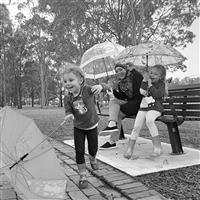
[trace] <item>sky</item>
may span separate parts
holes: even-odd
[[[167,73],[167,77],[171,77],[176,78],[176,77],[181,79],[185,77],[200,77],[200,40],[199,36],[200,32],[199,33],[200,23],[200,17],[199,16],[193,23],[189,29],[190,30],[196,35],[196,36],[192,44],[188,44],[186,48],[176,48],[180,53],[188,59],[183,63],[187,66],[187,70],[184,72],[180,71],[182,70],[177,70],[177,71],[172,73],[170,72]],[[8,7],[12,19],[13,17],[13,20],[15,15],[18,11],[17,6],[17,4],[14,4],[14,5]],[[23,13],[27,16],[31,15],[29,9],[23,9]],[[2,0],[3,3],[8,3],[8,0]],[[14,0],[17,2],[23,2],[23,0]]]
[[[178,51],[182,53],[182,55],[186,57],[187,59],[184,63],[187,67],[187,68],[186,72],[181,72],[183,71],[179,70],[176,72],[172,73],[168,73],[169,78],[171,76],[175,78],[176,77],[180,78],[189,77],[200,77],[200,40],[199,36],[200,32],[199,33],[200,25],[200,18],[199,18],[195,20],[189,30],[191,30],[196,36],[192,44],[188,44],[186,48],[176,48]]]

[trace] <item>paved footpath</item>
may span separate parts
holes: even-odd
[[[132,177],[125,173],[103,162],[99,161],[100,170],[92,171],[86,154],[86,160],[88,172],[88,176],[89,186],[87,189],[79,189],[78,184],[79,177],[76,164],[74,159],[75,155],[74,149],[70,146],[60,142],[53,140],[51,141],[56,151],[57,155],[65,169],[69,180],[68,185],[66,191],[66,196],[65,200],[126,200],[130,199],[135,200],[167,200],[163,196],[154,190],[149,189],[141,183],[137,181]],[[4,174],[0,174],[0,200],[21,200],[19,198],[10,184]]]

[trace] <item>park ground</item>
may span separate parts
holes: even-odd
[[[200,186],[199,182],[200,178],[200,169],[199,165],[188,167],[150,174],[134,177],[148,187],[155,190],[167,198],[177,200],[196,200],[200,198]],[[57,140],[60,141],[73,138],[73,128],[72,124],[66,124],[54,131],[64,119],[64,109],[55,107],[49,108],[41,109],[37,107],[33,108],[28,107],[24,107],[23,109],[17,111],[35,120],[36,123],[42,132],[46,135],[48,135]],[[200,126],[199,122],[184,122],[179,128],[182,142],[183,146],[192,148],[200,150]],[[157,123],[162,143],[163,142],[169,143],[168,131],[166,125],[160,122],[155,122]],[[126,134],[130,134],[134,121],[133,119],[123,119],[124,130]],[[99,130],[103,129],[106,125],[108,121],[107,117],[100,117]],[[141,135],[142,137],[151,139],[146,126],[142,130]]]

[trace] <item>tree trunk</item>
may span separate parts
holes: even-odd
[[[132,27],[131,25],[132,32],[131,30],[132,38],[131,36],[132,44],[132,45],[136,45],[136,21],[134,9],[134,4],[133,0],[128,1],[128,0],[127,1],[128,5],[129,4],[131,10],[131,14],[132,20],[131,21]]]
[[[16,80],[17,84],[17,105],[18,109],[22,109],[22,105],[21,98],[22,100],[21,95],[21,78],[19,77],[17,77],[17,82]]]
[[[34,107],[34,89],[32,87],[31,96],[31,106]]]
[[[144,7],[143,2],[144,4],[143,0],[141,0],[140,5],[140,23],[138,32],[139,32],[137,43],[138,45],[140,43],[142,38],[143,32],[144,28],[143,30],[144,22]]]
[[[18,103],[18,93],[17,95],[18,87],[17,83],[18,85],[17,76],[15,73],[15,78],[14,91],[14,99],[13,104],[14,102],[14,107],[17,107]]]
[[[60,92],[59,97],[60,101],[59,99],[60,105],[60,107],[63,107],[62,94],[62,89],[60,87]]]
[[[6,86],[6,74],[5,69],[6,71],[5,66],[6,62],[5,64],[6,60],[5,59],[5,47],[3,47],[3,70],[2,68],[3,74],[3,104],[5,107],[7,103],[7,99]]]
[[[47,69],[46,71],[46,66],[45,68],[45,74],[44,78],[45,88],[45,106],[48,106],[49,104],[49,98],[48,95],[49,97],[48,92],[48,83],[46,73]]]
[[[18,109],[22,109],[22,105],[21,96],[21,86],[20,85],[22,84],[18,85],[18,90],[17,94],[18,98],[17,97],[18,101]]]
[[[41,108],[44,108],[46,100],[45,99],[45,88],[44,75],[43,62],[40,62],[40,73],[41,87]]]

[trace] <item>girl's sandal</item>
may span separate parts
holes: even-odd
[[[131,158],[131,160],[134,160],[139,159],[139,155],[132,155]]]
[[[128,151],[124,153],[124,158],[129,159],[132,157],[132,152]]]
[[[99,168],[98,163],[96,162],[94,163],[90,163],[93,170],[98,170]]]
[[[86,177],[85,176],[81,176],[79,182],[79,187],[80,189],[84,189],[88,187],[88,182]]]
[[[163,155],[163,150],[161,149],[157,149],[159,150],[156,150],[151,153],[151,157],[159,157],[162,153]]]

